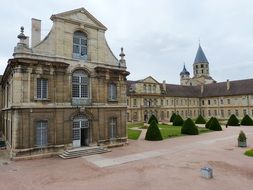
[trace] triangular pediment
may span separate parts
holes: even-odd
[[[99,21],[84,8],[78,8],[80,9],[76,9],[69,11],[57,14],[51,16],[51,19],[54,20],[55,18],[62,19],[62,20],[72,22],[89,25],[93,27],[99,28],[105,30],[107,30],[107,28]]]
[[[150,76],[146,78],[140,81],[140,82],[154,84],[159,84],[159,82],[152,77]]]

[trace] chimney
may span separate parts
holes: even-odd
[[[227,81],[227,90],[230,90],[230,82],[228,78]]]
[[[37,45],[41,40],[41,20],[35,19],[36,18],[32,18],[32,24],[31,39],[31,47],[33,47]]]
[[[204,90],[204,84],[202,84],[201,87],[201,94],[203,94]]]
[[[163,80],[163,85],[162,83],[163,87],[163,90],[166,91],[166,82],[167,81]]]

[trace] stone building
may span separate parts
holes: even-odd
[[[41,21],[36,19],[32,19],[32,23],[31,46],[29,46],[29,37],[25,36],[23,26],[18,37],[20,41],[14,49],[13,58],[9,60],[1,80],[1,118],[2,130],[6,138],[7,143],[13,157],[56,152],[63,149],[75,147],[126,142],[126,83],[127,85],[126,76],[130,73],[126,71],[125,55],[122,47],[119,60],[115,57],[108,45],[105,38],[105,32],[107,28],[88,12],[83,8],[74,10],[50,16],[53,23],[52,29],[45,38],[41,41]]]
[[[153,113],[161,121],[168,121],[173,113],[179,114],[185,118],[190,117],[195,118],[200,114],[207,118],[214,116],[220,119],[225,119],[229,118],[231,114],[235,114],[236,116],[241,118],[246,114],[253,116],[253,79],[233,81],[226,80],[226,82],[216,83],[209,74],[209,64],[203,51],[200,44],[193,65],[194,77],[190,79],[190,73],[186,70],[185,65],[180,75],[180,85],[168,84],[164,81],[160,83],[152,77],[150,76],[142,80],[134,81],[128,81],[127,102],[128,107],[127,112],[127,120],[130,122],[145,122]]]
[[[190,77],[190,73],[186,70],[185,65],[184,66],[182,71],[180,74],[180,84],[182,85],[193,86],[205,84],[215,83],[216,81],[210,76],[209,63],[200,44],[199,45],[195,59],[193,65],[193,71],[194,75],[191,79]]]

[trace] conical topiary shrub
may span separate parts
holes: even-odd
[[[152,114],[148,121],[148,124],[151,124],[152,121],[155,121],[158,125],[158,121],[155,115]]]
[[[202,115],[199,115],[195,122],[197,124],[206,124],[206,120],[204,119]]]
[[[218,120],[214,117],[211,121],[209,129],[215,131],[222,131],[221,125],[219,124]]]
[[[232,114],[228,120],[227,125],[230,126],[239,126],[240,125],[239,122],[238,118],[233,114]]]
[[[173,113],[170,119],[170,122],[173,122],[176,116],[176,115],[177,114]]]
[[[213,117],[211,117],[206,124],[205,127],[209,129],[210,127],[210,125],[213,119]]]
[[[246,126],[252,126],[253,124],[253,122],[249,115],[245,115],[241,122],[241,125]]]
[[[199,133],[198,129],[192,120],[193,119],[188,118],[184,123],[181,129],[181,133],[183,134],[194,135],[198,135]]]
[[[173,126],[182,126],[184,122],[184,121],[180,115],[176,115],[176,116],[173,122]]]
[[[148,128],[146,133],[145,140],[152,141],[156,141],[163,140],[162,136],[161,135],[160,131],[156,122],[157,121],[152,120],[149,127]]]

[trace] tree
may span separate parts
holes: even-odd
[[[155,121],[158,125],[158,121],[155,115],[152,114],[148,121],[148,124],[151,124],[152,121]]]
[[[195,122],[195,124],[206,124],[206,120],[204,119],[202,115],[199,115]]]
[[[194,135],[198,135],[199,133],[198,129],[192,120],[193,119],[188,118],[184,123],[181,129],[181,133],[183,134]]]
[[[149,127],[148,128],[146,133],[145,140],[152,141],[156,141],[163,140],[162,136],[161,135],[160,131],[156,122],[157,121],[152,120]]]
[[[176,115],[177,114],[173,113],[170,119],[170,122],[173,122],[176,116]]]
[[[173,122],[173,126],[182,126],[184,122],[184,121],[180,115],[179,114],[177,115],[176,116]]]
[[[210,127],[210,125],[213,119],[213,117],[211,117],[206,124],[205,127],[209,129]]]
[[[238,118],[233,114],[232,114],[227,122],[227,125],[230,126],[239,126],[240,125],[239,122]]]
[[[217,119],[217,118],[214,117],[211,122],[210,125],[209,129],[215,131],[222,131],[221,125],[219,123]]]
[[[253,122],[249,115],[245,115],[241,122],[241,125],[246,126],[252,126],[253,124]]]

